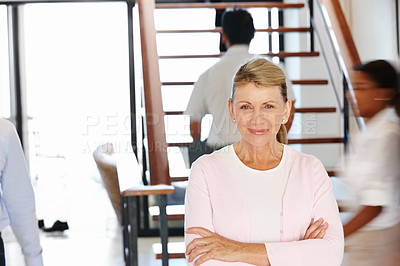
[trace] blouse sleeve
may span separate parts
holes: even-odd
[[[318,266],[322,265],[327,266],[339,266],[342,261],[344,250],[344,242],[343,227],[340,218],[337,205],[336,200],[333,194],[331,182],[327,174],[325,169],[320,161],[315,159],[313,167],[313,185],[314,197],[312,218],[317,219],[321,217],[330,224],[323,239],[303,240],[288,242],[265,243],[269,260],[273,266],[286,265],[305,265],[309,266],[313,265]]]
[[[185,229],[193,227],[203,227],[213,232],[216,232],[212,222],[212,209],[207,184],[203,170],[198,162],[194,162],[192,166],[188,185],[186,189],[185,204]],[[185,234],[185,246],[195,239],[200,237],[199,235]],[[189,265],[193,265],[190,262]]]

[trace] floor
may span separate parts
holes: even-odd
[[[69,266],[73,265],[80,266],[94,265],[99,266],[124,266],[122,247],[122,234],[115,214],[109,202],[108,197],[99,179],[91,178],[84,180],[77,178],[63,177],[52,180],[44,178],[34,184],[38,219],[44,219],[45,227],[50,227],[55,220],[67,221],[70,229],[63,232],[53,233],[40,232],[40,238],[43,251],[44,265],[49,266]],[[5,244],[7,265],[16,266],[24,266],[24,260],[19,246],[9,226],[2,234]],[[139,265],[161,265],[160,261],[155,259],[152,249],[152,244],[159,241],[159,237],[139,238]],[[184,259],[170,259],[170,265],[179,266],[187,265]],[[183,241],[183,237],[171,237],[169,241]]]

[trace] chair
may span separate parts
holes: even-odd
[[[116,162],[114,155],[113,143],[107,143],[100,146],[93,152],[93,156],[96,163],[102,179],[102,181],[106,190],[114,210],[120,223],[122,222],[121,205],[121,191],[120,193],[118,178]]]
[[[102,177],[103,182],[118,218],[121,222],[123,235],[124,253],[125,262],[127,266],[138,266],[138,249],[137,242],[139,217],[137,217],[138,212],[137,207],[139,198],[142,196],[156,195],[158,198],[158,203],[160,211],[160,234],[162,249],[162,266],[168,265],[168,253],[167,249],[168,241],[168,223],[166,211],[166,195],[174,193],[174,187],[169,185],[149,185],[145,186],[137,181],[141,179],[139,167],[136,157],[133,153],[129,153],[115,156],[112,143],[107,143],[100,146],[93,152],[93,156]]]

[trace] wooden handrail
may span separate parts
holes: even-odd
[[[328,84],[328,80],[320,79],[310,79],[306,80],[293,80],[291,81],[293,85],[326,85]]]
[[[361,65],[361,60],[359,55],[350,30],[340,4],[339,0],[315,0],[320,2],[323,16],[327,24],[330,25],[335,37],[337,44],[337,49],[336,53],[340,56],[339,62],[343,71],[346,83],[349,90],[347,90],[345,96],[349,101],[354,110],[357,103],[353,89],[356,83],[358,73],[355,70],[357,65]],[[357,120],[360,119],[356,117]]]
[[[165,137],[164,116],[163,110],[159,107],[162,106],[161,85],[159,71],[158,59],[156,43],[156,33],[154,23],[154,11],[155,5],[154,0],[137,0],[138,6],[140,26],[142,57],[144,93],[146,116],[148,147],[150,175],[151,177],[150,181],[151,185],[157,185],[161,184],[170,185],[169,171],[167,153],[167,146]]]
[[[156,4],[156,9],[189,8],[207,8],[224,9],[232,7],[236,7],[247,8],[252,7],[277,8],[281,9],[294,8],[303,8],[305,4],[299,3],[287,4],[280,2],[267,2],[263,3],[257,2],[244,2],[240,3],[236,2],[226,2],[224,3],[162,3]]]
[[[322,7],[326,12],[323,13],[325,19],[331,27],[336,39],[338,46],[339,51],[338,51],[341,55],[342,59],[341,63],[343,63],[341,67],[344,71],[348,82],[351,88],[354,83],[354,73],[355,67],[361,63],[361,61],[355,44],[353,39],[345,17],[340,4],[339,0],[317,0],[321,3]]]

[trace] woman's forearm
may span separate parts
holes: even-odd
[[[228,239],[201,227],[194,227],[184,230],[187,235],[195,234],[201,236],[196,238],[189,243],[186,248],[186,255],[189,263],[195,262],[193,265],[200,265],[209,260],[215,260],[229,262],[240,262],[262,266],[270,266],[266,249],[265,244],[249,243],[244,243]]]
[[[238,254],[239,256],[238,261],[247,263],[255,265],[266,266],[270,266],[270,264],[265,246],[264,244],[248,243],[243,243],[243,246]]]
[[[380,206],[364,206],[348,223],[344,225],[343,230],[344,228],[344,237],[346,237],[352,234],[360,229],[366,225],[376,217],[380,214],[384,207]]]

